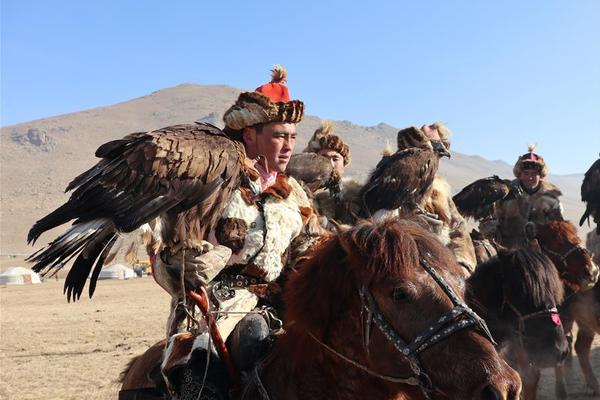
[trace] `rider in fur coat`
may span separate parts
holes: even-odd
[[[528,152],[519,157],[513,169],[513,173],[517,179],[513,180],[511,189],[512,195],[501,201],[496,207],[493,217],[480,222],[480,231],[488,238],[493,239],[502,246],[511,248],[519,246],[526,240],[524,227],[528,222],[543,223],[554,220],[563,220],[562,206],[559,198],[562,194],[558,187],[545,180],[548,170],[543,158],[534,152],[535,145],[528,146]]]
[[[325,232],[321,227],[306,192],[294,178],[286,176],[284,172],[295,145],[297,124],[302,115],[295,112],[287,114],[265,112],[258,102],[247,103],[243,99],[249,95],[265,97],[265,107],[282,109],[289,99],[272,81],[265,92],[243,93],[235,104],[224,114],[225,133],[242,141],[248,160],[256,160],[255,173],[243,176],[239,187],[235,189],[222,210],[215,228],[208,235],[204,252],[170,253],[163,252],[156,260],[155,279],[173,296],[172,311],[167,325],[169,342],[165,356],[165,365],[185,363],[187,358],[175,357],[174,347],[186,315],[181,296],[182,292],[178,280],[168,274],[176,266],[184,265],[188,277],[188,270],[204,286],[208,286],[219,312],[217,323],[221,336],[229,339],[232,356],[240,370],[245,370],[253,363],[269,334],[269,326],[266,320],[273,316],[272,312],[259,307],[279,291],[278,281],[287,266]],[[201,330],[190,352],[197,348],[209,348],[209,333]],[[268,95],[275,93],[273,101]]]
[[[315,131],[307,146],[303,151],[306,153],[314,153],[319,154],[329,159],[334,169],[340,178],[343,176],[345,168],[351,163],[351,156],[349,147],[340,136],[334,133],[335,127],[334,123],[329,121],[323,121],[319,127]],[[336,219],[336,197],[340,193],[332,193],[332,189],[320,189],[313,194],[313,199],[315,207],[320,215],[321,224],[325,227],[332,228],[328,221]]]

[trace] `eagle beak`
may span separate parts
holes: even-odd
[[[431,140],[431,143],[433,150],[437,153],[440,158],[442,157],[446,157],[451,158],[451,154],[441,141],[433,140]]]

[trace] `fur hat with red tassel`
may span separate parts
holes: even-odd
[[[298,100],[290,100],[288,88],[283,84],[287,77],[287,71],[283,66],[275,65],[272,71],[272,82],[262,85],[253,92],[242,92],[239,96],[235,104],[226,111],[223,117],[225,124],[225,131],[231,136],[239,139],[241,130],[246,127],[252,126],[258,124],[274,122],[291,123],[298,123],[302,120],[304,112],[304,106],[302,102]]]
[[[344,162],[344,166],[347,166],[351,160],[350,150],[348,145],[344,143],[340,136],[334,134],[335,126],[333,122],[324,120],[314,133],[307,146],[304,150],[304,152],[311,152],[318,153],[324,149],[329,149],[339,153],[343,158]]]
[[[548,169],[543,158],[534,152],[536,144],[528,144],[528,152],[520,156],[517,161],[513,169],[514,177],[519,177],[520,173],[528,169],[533,169],[537,170],[540,174],[540,178],[542,179],[546,177],[548,173]]]

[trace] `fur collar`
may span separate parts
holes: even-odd
[[[250,205],[254,204],[258,201],[268,197],[273,197],[280,200],[287,199],[291,193],[293,189],[289,182],[289,178],[285,175],[281,173],[277,175],[276,182],[264,191],[256,195],[253,192],[251,188],[246,185],[240,187],[241,194],[246,203]]]

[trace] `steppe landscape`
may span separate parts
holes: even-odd
[[[168,306],[168,297],[150,278],[122,281],[101,281],[93,299],[83,299],[75,304],[67,304],[62,293],[63,273],[58,280],[49,280],[40,285],[0,287],[0,399],[115,399],[118,388],[116,379],[128,360],[162,337]],[[114,105],[1,128],[0,182],[1,188],[0,238],[1,270],[10,265],[23,265],[22,256],[36,250],[56,235],[56,230],[44,235],[34,249],[25,244],[26,232],[35,221],[65,201],[69,196],[62,191],[71,179],[95,163],[94,151],[101,144],[131,132],[154,129],[173,124],[203,120],[219,124],[222,113],[234,100],[240,90],[231,87],[184,84]],[[394,144],[397,128],[382,123],[372,127],[362,127],[347,121],[336,121],[337,129],[347,140],[353,151],[353,161],[347,173],[359,179],[364,178],[375,164],[387,142]],[[443,163],[441,171],[456,191],[477,178],[496,174],[509,179],[512,167],[502,161],[489,161],[477,156],[454,153],[452,159]],[[578,197],[582,178],[581,174],[564,176],[552,175],[548,178],[564,191],[563,202],[567,218],[577,222],[584,209]],[[571,399],[588,399],[591,393],[583,386],[576,359],[572,369]],[[320,121],[316,116],[308,116],[299,127],[298,150],[300,151]],[[554,399],[553,372],[544,371],[540,399]],[[600,358],[597,338],[594,353],[594,366],[600,374]],[[590,229],[585,227],[580,232],[582,236]]]

